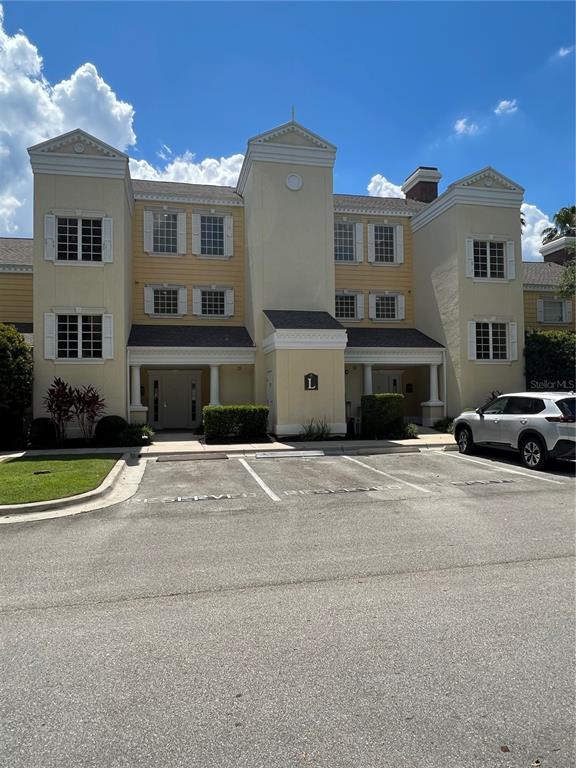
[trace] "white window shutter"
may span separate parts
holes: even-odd
[[[474,241],[470,238],[466,238],[466,277],[474,277]]]
[[[153,211],[144,211],[144,251],[148,253],[153,253]]]
[[[227,317],[232,317],[234,314],[234,289],[227,289],[225,292],[225,313]]]
[[[368,223],[368,262],[371,263],[375,262],[375,245],[374,232],[375,234],[374,224]]]
[[[395,263],[404,263],[404,228],[402,224],[395,225]]]
[[[113,344],[113,318],[112,314],[103,314],[102,319],[102,346],[103,354],[102,352],[103,359],[112,359],[114,355]]]
[[[358,221],[355,225],[355,261],[359,262],[363,262],[364,255],[363,240],[363,223]]]
[[[56,216],[51,214],[46,214],[44,218],[44,260],[54,261],[56,254]]]
[[[201,251],[201,214],[192,214],[192,253],[195,255],[200,255]]]
[[[397,320],[405,320],[405,296],[401,294],[397,296]]]
[[[149,286],[145,286],[144,291],[144,308],[145,314],[152,315],[154,314],[154,289]]]
[[[468,360],[476,360],[476,321],[468,321]]]
[[[104,217],[102,220],[102,261],[108,263],[113,262],[113,219],[110,217]]]
[[[510,322],[509,325],[509,342],[510,346],[509,357],[510,360],[514,361],[518,360],[518,354],[517,331],[517,324]]]
[[[371,319],[375,319],[376,317],[376,295],[374,294],[370,294],[369,297],[369,318]]]
[[[232,215],[226,215],[224,218],[224,254],[227,258],[233,256],[233,227],[234,223]]]
[[[56,315],[53,313],[44,313],[44,359],[56,359]]]
[[[184,255],[187,251],[187,244],[186,221],[186,212],[177,212],[177,251],[179,255]]]
[[[537,302],[537,321],[539,322],[543,322],[544,316],[544,303],[542,299],[538,299]]]
[[[515,245],[513,240],[511,240],[506,242],[506,250],[507,266],[506,277],[510,280],[515,279],[516,275],[515,254]]]
[[[572,302],[569,300],[565,300],[563,303],[563,321],[569,323],[567,322],[572,322]]]
[[[178,287],[178,314],[185,315],[187,312],[187,287]]]
[[[200,288],[192,288],[192,307],[194,315],[202,315],[202,292]]]
[[[364,320],[364,296],[363,292],[356,295],[356,319],[360,320]]]

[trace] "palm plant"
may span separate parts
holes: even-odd
[[[543,244],[549,243],[559,237],[566,236],[573,236],[576,232],[576,205],[561,208],[553,217],[554,226],[545,228],[542,232],[542,240]]]

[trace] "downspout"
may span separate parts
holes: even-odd
[[[125,382],[126,386],[126,390],[127,416],[126,420],[130,425],[131,423],[130,394],[130,353],[128,348],[126,348],[126,380]]]
[[[444,347],[442,351],[443,363],[443,410],[444,418],[448,417],[447,416],[447,382],[446,359],[446,350]]]

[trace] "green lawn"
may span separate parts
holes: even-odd
[[[70,496],[91,490],[100,485],[117,461],[118,455],[62,455],[58,456],[39,456],[23,457],[0,462],[0,504],[14,504],[48,500]],[[35,472],[48,472],[45,474],[35,474]]]

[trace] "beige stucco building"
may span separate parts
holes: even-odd
[[[271,429],[277,435],[297,434],[311,418],[324,419],[336,435],[358,422],[362,393],[401,392],[406,396],[406,418],[426,424],[484,401],[492,389],[516,390],[524,388],[523,344],[524,326],[520,228],[521,187],[490,167],[453,183],[438,197],[440,174],[436,168],[419,167],[404,182],[405,199],[333,194],[334,146],[294,121],[250,139],[236,188],[131,179],[127,156],[79,129],[29,149],[34,178],[33,307],[35,372],[34,413],[41,416],[43,395],[55,375],[75,384],[96,384],[106,398],[108,411],[163,429],[199,427],[203,404],[268,403]]]

